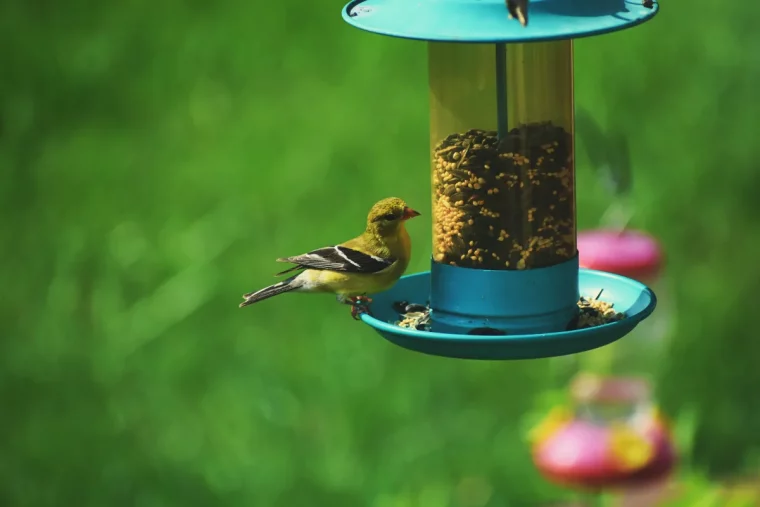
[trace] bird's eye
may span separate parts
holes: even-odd
[[[388,221],[392,221],[396,219],[396,215],[392,213],[388,213],[390,214],[386,214],[381,217],[384,220]]]

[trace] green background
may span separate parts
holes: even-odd
[[[555,386],[549,361],[473,362],[427,357],[396,348],[356,321],[329,296],[285,296],[239,311],[240,294],[271,282],[276,258],[344,239],[360,230],[371,202],[395,194],[425,213],[408,226],[417,243],[410,271],[425,270],[429,257],[428,103],[424,44],[379,37],[349,27],[340,17],[341,1],[250,2],[37,0],[0,3],[0,288],[0,505],[19,507],[73,506],[462,507],[530,506],[567,495],[534,473],[524,439],[526,417]],[[757,133],[760,32],[754,31],[756,4],[668,0],[653,22],[626,32],[576,42],[576,103],[630,138],[637,212],[631,224],[659,235],[668,254],[668,277],[678,312],[675,331],[662,364],[659,391],[664,407],[678,421],[689,419],[690,473],[716,478],[752,472],[760,467],[760,343],[754,321],[760,277],[759,171]],[[611,200],[581,153],[578,162],[579,226],[592,228]]]

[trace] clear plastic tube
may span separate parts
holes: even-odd
[[[433,209],[433,255],[436,262],[471,268],[496,270],[529,269],[556,265],[576,255],[575,222],[572,41],[557,41],[503,46],[485,44],[429,43],[429,74],[430,90]]]

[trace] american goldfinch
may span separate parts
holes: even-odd
[[[297,256],[280,258],[276,261],[291,263],[295,266],[276,274],[278,276],[299,270],[303,271],[283,281],[254,292],[243,295],[244,301],[238,306],[243,307],[286,292],[335,293],[339,302],[352,305],[352,316],[356,319],[371,301],[365,294],[384,291],[393,286],[406,270],[411,257],[411,241],[404,224],[408,219],[419,216],[418,212],[408,207],[402,199],[391,197],[377,202],[369,212],[365,231],[357,237],[338,245],[325,247]]]

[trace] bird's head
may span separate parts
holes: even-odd
[[[409,219],[420,215],[420,213],[408,207],[406,203],[401,198],[391,197],[382,200],[376,203],[369,212],[367,220],[367,225],[368,229],[375,229],[382,232],[390,231],[398,227],[404,222]]]

